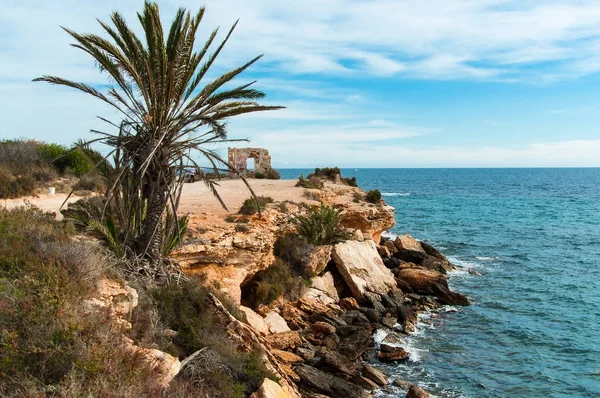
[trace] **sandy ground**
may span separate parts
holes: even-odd
[[[179,210],[181,214],[198,213],[226,214],[226,212],[203,182],[199,182],[185,184]],[[299,202],[303,200],[304,189],[295,187],[297,180],[253,180],[249,181],[258,196],[270,196],[276,201],[288,200]],[[230,212],[234,213],[238,211],[244,200],[250,197],[250,192],[241,180],[224,180],[219,182],[218,191]],[[60,194],[50,195],[46,194],[35,197],[29,197],[16,199],[0,200],[0,205],[11,209],[29,203],[44,210],[59,213],[60,207],[66,198],[68,194]],[[74,202],[80,198],[71,196],[68,202]]]

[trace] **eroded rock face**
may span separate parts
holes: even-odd
[[[375,242],[379,242],[381,238],[381,234],[394,226],[395,222],[394,212],[394,208],[385,204],[371,205],[363,203],[347,203],[341,215],[341,224],[345,227],[360,230],[363,234],[365,238],[374,240]]]
[[[255,331],[264,336],[270,334],[269,326],[263,317],[251,309],[244,306],[240,306],[239,308],[245,315],[246,319],[246,323],[252,327]]]
[[[307,275],[320,275],[325,269],[327,265],[331,258],[332,247],[328,245],[314,247],[306,257],[303,261],[305,271]]]
[[[311,287],[315,289],[319,290],[323,292],[328,296],[333,299],[333,301],[337,303],[339,299],[338,293],[335,284],[333,276],[330,272],[326,272],[321,276],[312,278],[311,283]]]
[[[278,333],[289,332],[290,328],[285,320],[281,315],[274,311],[270,311],[265,317],[264,320],[268,326],[271,333]]]
[[[393,275],[390,270],[386,268],[377,251],[377,248],[374,242],[369,240],[364,242],[350,241],[343,242],[335,245],[333,252],[333,258],[337,268],[352,292],[352,294],[358,301],[362,301],[366,300],[365,293],[385,294],[396,287],[396,283]]]

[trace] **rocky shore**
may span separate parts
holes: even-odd
[[[254,397],[366,397],[393,382],[407,391],[408,397],[426,397],[427,392],[400,380],[392,380],[365,360],[374,349],[379,362],[407,361],[411,355],[401,347],[403,335],[414,332],[418,313],[447,305],[469,305],[468,298],[447,288],[447,274],[456,267],[429,243],[416,241],[409,235],[400,236],[392,240],[381,235],[395,224],[394,209],[383,202],[373,204],[356,198],[365,196],[359,188],[326,182],[324,188],[305,190],[303,203],[283,201],[269,204],[260,219],[230,217],[226,220],[212,214],[193,214],[190,224],[194,236],[189,243],[179,249],[176,256],[187,274],[201,274],[206,280],[230,296],[245,316],[237,320],[215,296],[213,301],[223,314],[223,325],[241,350],[250,350],[257,346],[265,350],[268,366],[277,377],[278,383],[266,378]],[[319,202],[334,205],[341,210],[341,223],[351,237],[344,242],[314,247],[299,260],[311,278],[297,299],[291,300],[281,297],[270,304],[253,309],[246,306],[245,287],[259,272],[268,268],[275,261],[274,246],[277,238],[293,230],[290,220],[311,206],[318,206]],[[373,333],[380,328],[391,331],[379,345],[374,342]]]

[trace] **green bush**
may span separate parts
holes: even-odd
[[[8,210],[0,208],[0,396],[65,396],[108,396],[117,391],[124,396],[155,394],[147,389],[151,371],[124,349],[121,337],[123,330],[112,323],[104,313],[91,314],[82,307],[82,301],[90,297],[99,278],[104,275],[106,265],[103,255],[86,243],[74,241],[72,237],[74,230],[66,223],[56,222],[53,215],[31,207]]]
[[[311,208],[306,215],[300,215],[295,218],[293,222],[297,225],[299,235],[305,239],[309,244],[320,245],[334,244],[346,240],[348,237],[340,225],[340,215],[341,211],[332,206],[322,205],[318,208]]]
[[[273,199],[271,197],[257,196],[258,201],[253,197],[246,199],[239,210],[239,214],[250,215],[257,214],[259,207],[262,212],[266,206],[268,204],[273,202]]]
[[[61,174],[66,173],[70,173],[78,177],[80,177],[92,170],[94,166],[94,162],[90,159],[82,149],[68,149],[62,145],[51,143],[41,143],[37,145],[36,149],[40,157],[44,160],[52,164]]]
[[[262,172],[258,171],[257,170],[254,174],[254,177],[257,179],[264,179],[265,177],[265,176]]]
[[[278,237],[274,244],[274,255],[290,266],[291,270],[297,275],[305,277],[312,276],[310,275],[304,275],[304,269],[303,260],[312,250],[314,246],[295,233],[288,233],[279,237]]]
[[[36,189],[36,181],[32,176],[26,175],[22,175],[15,177],[12,174],[6,167],[0,167],[0,199],[18,198],[19,197],[33,195]]]
[[[263,304],[268,305],[280,297],[283,296],[290,300],[295,300],[299,298],[302,288],[305,284],[303,278],[294,276],[289,265],[280,260],[276,260],[270,267],[255,274],[251,280],[242,286],[242,303],[252,308],[256,308]]]
[[[321,189],[325,188],[323,182],[318,178],[316,177],[304,178],[302,174],[299,178],[297,184],[296,182],[296,187],[301,187],[309,189]]]
[[[267,179],[276,180],[277,180],[281,179],[281,175],[280,172],[275,169],[272,168],[267,172],[266,177]]]
[[[382,197],[381,193],[379,190],[375,189],[376,190],[371,190],[366,193],[366,199],[368,202],[376,204],[380,202]]]
[[[223,320],[216,311],[209,299],[209,289],[193,279],[191,282],[161,287],[151,292],[162,323],[178,333],[172,339],[173,347],[180,357],[186,357],[203,348],[205,349],[200,357],[198,367],[191,363],[178,378],[202,388],[205,396],[222,397],[243,397],[256,390],[264,377],[273,378],[260,360],[260,351],[258,347],[250,353],[241,352],[236,349],[236,344],[228,338]]]

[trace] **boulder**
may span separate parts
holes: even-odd
[[[398,250],[398,249],[392,240],[388,240],[383,243],[383,246],[387,248],[390,255],[394,255]]]
[[[340,301],[340,306],[345,309],[348,310],[354,310],[352,309],[358,310],[360,307],[356,301],[353,297],[348,297],[341,300]]]
[[[307,275],[313,275],[315,276],[320,274],[323,272],[331,258],[332,246],[326,245],[318,246],[312,249],[311,251],[302,261]]]
[[[448,259],[436,249],[431,245],[428,243],[423,241],[419,241],[419,243],[421,247],[427,254],[440,260],[447,261],[448,261]]]
[[[324,304],[333,304],[337,303],[337,299],[333,298],[327,293],[321,290],[312,287],[307,289],[303,292],[302,299],[309,301],[319,301]]]
[[[390,332],[382,341],[382,343],[389,345],[397,345],[404,344],[405,342],[403,338],[403,336],[396,332]]]
[[[309,318],[308,314],[289,303],[287,303],[282,306],[281,314],[288,324],[289,327],[294,330],[303,329],[308,327],[307,321]]]
[[[263,317],[258,314],[250,308],[243,306],[238,307],[245,315],[246,319],[246,323],[254,329],[259,334],[264,336],[270,334],[269,326]]]
[[[362,370],[362,375],[367,378],[376,383],[377,385],[382,386],[389,384],[389,381],[386,375],[381,371],[369,365],[365,365]]]
[[[424,262],[427,257],[426,253],[419,251],[401,249],[396,252],[393,256],[405,262],[409,262],[414,263],[419,265]]]
[[[388,248],[384,246],[378,246],[377,249],[379,254],[382,258],[383,259],[389,258],[391,255],[391,254]]]
[[[359,203],[346,203],[340,217],[340,223],[342,227],[356,229],[361,231],[365,237],[373,240],[378,243],[381,238],[381,234],[395,225],[395,219],[394,208],[383,204],[374,206],[365,206],[364,202]]]
[[[264,320],[268,326],[271,333],[280,333],[287,332],[291,330],[285,320],[281,315],[274,311],[270,311],[266,316]]]
[[[369,240],[364,242],[348,241],[336,244],[333,250],[333,256],[336,266],[350,289],[354,298],[360,301],[365,299],[364,292],[381,293],[385,293],[397,286],[393,275],[390,270],[385,267],[377,251],[375,243]]]
[[[250,398],[292,398],[292,395],[285,391],[280,385],[273,381],[269,379],[265,378],[262,383],[258,390],[251,395]]]
[[[367,390],[374,391],[378,389],[379,387],[376,383],[369,379],[363,376],[359,375],[356,375],[350,379],[355,384]]]
[[[271,352],[277,359],[285,363],[295,363],[302,362],[305,360],[300,356],[298,355],[288,351],[279,350],[275,349],[272,349]]]
[[[470,302],[466,296],[450,291],[445,277],[440,272],[418,268],[402,269],[398,274],[398,279],[409,286],[414,292],[422,294],[432,295],[438,298],[443,304],[452,305],[469,305]]]
[[[378,359],[383,362],[391,362],[404,361],[409,360],[410,354],[400,347],[393,347],[396,349],[393,351],[386,351],[382,350],[378,351],[377,356]]]
[[[317,321],[319,322],[315,322],[312,326],[315,333],[317,333],[332,334],[336,332],[336,330],[335,326],[325,322]]]
[[[322,356],[321,363],[331,368],[351,376],[357,373],[357,368],[355,364],[350,360],[342,355],[326,347],[322,347],[320,351],[320,355]]]
[[[404,250],[418,252],[426,254],[425,250],[422,248],[421,244],[410,235],[406,233],[406,235],[399,236],[395,239],[394,243],[398,250]]]
[[[430,394],[424,390],[414,385],[411,385],[406,395],[406,398],[429,398]]]
[[[313,367],[304,364],[296,367],[295,370],[301,379],[300,384],[302,388],[311,392],[321,393],[334,398],[366,398],[370,396],[360,387],[341,378],[328,374]]]
[[[297,331],[288,331],[290,332],[276,333],[268,336],[264,339],[270,347],[273,348],[283,350],[302,346],[302,341],[300,336]]]
[[[361,356],[371,345],[372,340],[371,335],[372,329],[359,326],[349,325],[344,327],[338,327],[337,331],[340,336],[340,341],[336,348],[338,352],[351,360],[355,360]]]
[[[339,299],[338,293],[335,284],[333,276],[330,272],[326,272],[321,276],[312,278],[311,283],[311,287],[319,290],[323,292],[337,303]]]

